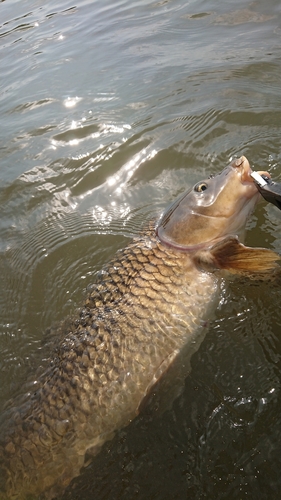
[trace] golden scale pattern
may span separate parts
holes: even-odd
[[[30,395],[26,395],[24,402],[9,409],[0,433],[0,499],[11,498],[25,499],[28,493],[38,496],[44,490],[48,499],[62,491],[73,477],[79,474],[88,447],[95,454],[105,440],[110,438],[115,430],[129,423],[136,415],[142,400],[168,367],[174,356],[198,329],[206,304],[217,289],[217,279],[214,275],[197,271],[186,254],[173,251],[165,247],[156,239],[153,225],[124,249],[118,252],[113,260],[100,274],[77,318],[71,319],[62,324],[58,332],[59,341],[47,370],[40,376],[37,391]]]

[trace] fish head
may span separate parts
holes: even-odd
[[[230,163],[221,173],[199,182],[176,200],[163,215],[157,227],[157,234],[160,240],[168,246],[184,250],[191,249],[200,245],[207,245],[228,235],[239,235],[244,228],[247,219],[253,210],[260,196],[257,188],[250,175],[252,173],[247,157],[243,156]]]

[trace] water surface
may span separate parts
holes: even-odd
[[[46,329],[67,316],[82,302],[86,289],[106,261],[140,229],[144,221],[155,215],[185,188],[209,174],[218,172],[235,156],[245,154],[255,168],[269,170],[275,180],[281,181],[280,145],[281,141],[281,6],[277,0],[261,1],[130,0],[76,1],[5,0],[0,7],[0,93],[1,127],[0,160],[0,408],[21,389],[22,383],[48,355],[45,345]],[[192,360],[192,372],[183,383],[183,391],[163,413],[152,403],[140,417],[108,443],[85,472],[68,489],[63,498],[116,499],[271,499],[280,498],[281,489],[280,288],[278,283],[235,280],[225,292],[205,340]],[[247,243],[281,251],[281,211],[262,203],[248,224]]]

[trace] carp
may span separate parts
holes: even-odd
[[[95,455],[106,440],[110,439],[115,431],[128,424],[137,415],[142,404],[153,388],[184,351],[187,363],[194,349],[198,348],[206,330],[204,325],[214,310],[219,297],[222,281],[227,273],[258,274],[271,272],[278,268],[279,255],[268,249],[246,247],[237,239],[260,196],[251,176],[249,161],[243,156],[233,161],[219,174],[198,183],[178,198],[164,213],[157,223],[153,222],[124,249],[119,251],[102,272],[97,282],[92,288],[79,315],[65,322],[59,329],[57,342],[47,368],[39,377],[36,389],[12,403],[2,416],[0,435],[0,499],[53,498],[62,493],[73,478],[78,475],[89,452]]]

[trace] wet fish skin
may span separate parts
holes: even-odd
[[[4,476],[0,485],[7,491],[0,498],[11,498],[24,499],[31,494],[37,496],[44,491],[48,499],[60,493],[79,472],[84,463],[84,456],[88,448],[98,449],[115,430],[129,423],[136,415],[141,402],[153,384],[160,378],[184,344],[192,341],[210,307],[218,286],[218,278],[214,275],[197,270],[187,254],[174,252],[160,243],[155,236],[154,226],[117,254],[115,258],[103,272],[80,312],[80,318],[67,323],[65,335],[57,347],[50,365],[44,374],[40,377],[38,390],[28,398],[23,406],[10,409],[5,428],[1,430],[0,449],[0,462]]]
[[[129,423],[136,415],[142,402],[153,386],[172,365],[177,356],[185,354],[184,364],[188,366],[190,356],[202,340],[205,329],[202,325],[214,308],[225,270],[232,273],[270,273],[278,269],[279,256],[270,250],[249,248],[241,244],[235,234],[244,227],[248,216],[258,200],[259,194],[252,180],[249,162],[244,156],[233,162],[218,175],[200,183],[180,197],[164,214],[158,225],[158,239],[154,224],[119,253],[104,270],[77,318],[66,322],[57,333],[59,340],[47,370],[39,377],[36,391],[14,402],[1,418],[0,433],[0,499],[26,500],[35,497],[55,498],[80,471],[87,451],[96,452],[115,430]]]

